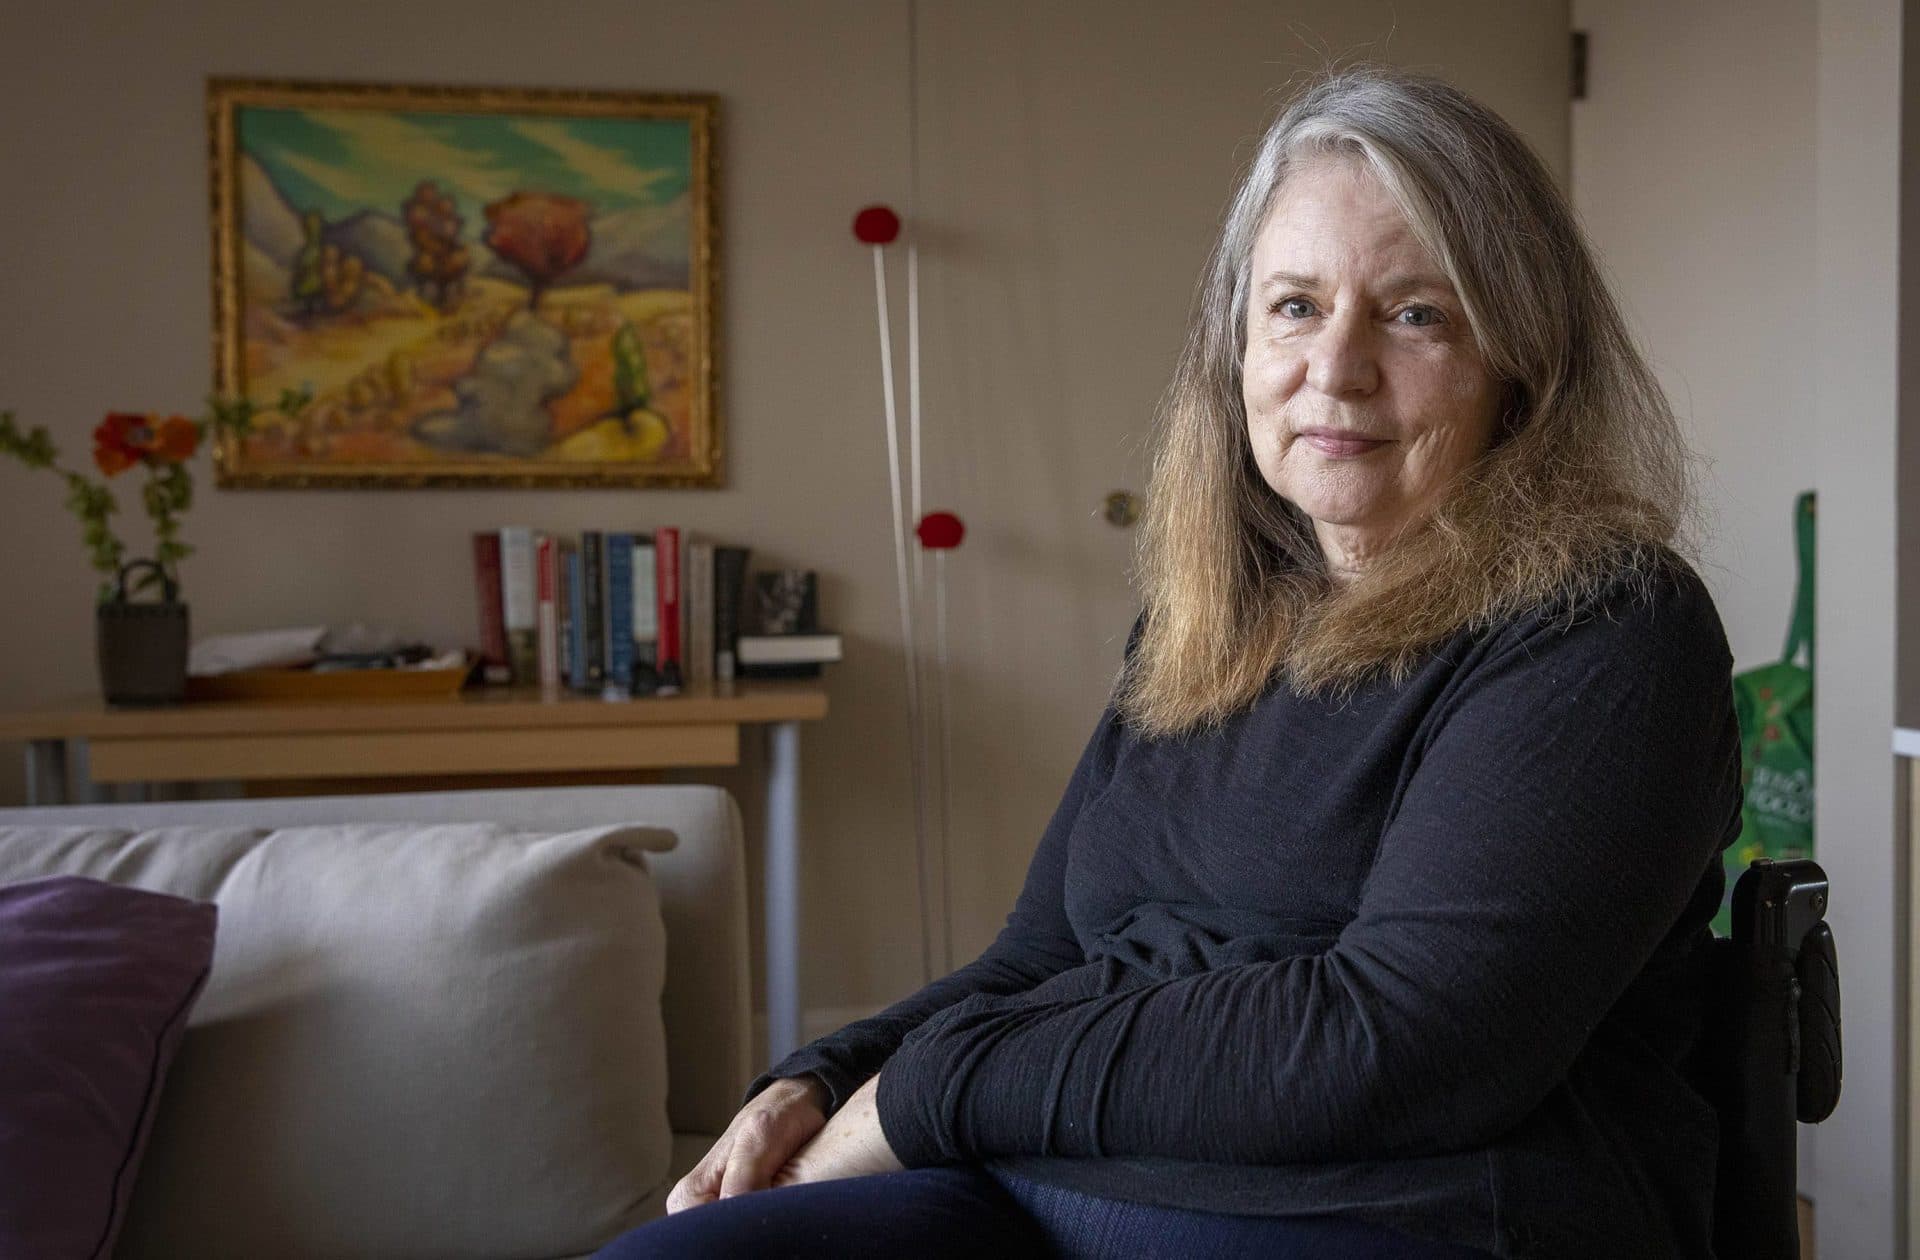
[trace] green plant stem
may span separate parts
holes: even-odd
[[[57,450],[44,425],[22,430],[11,411],[0,410],[0,456],[12,459],[30,469],[44,469],[63,479],[67,488],[65,506],[80,521],[92,568],[106,576],[98,597],[103,602],[113,597],[127,548],[113,530],[110,520],[120,509],[114,494],[105,484],[59,464]],[[141,578],[136,589],[143,590],[164,582],[178,583],[178,564],[194,552],[180,537],[180,518],[193,502],[192,476],[185,462],[162,464],[143,459],[148,478],[142,488],[142,504],[155,529],[154,561],[164,575],[149,572]],[[200,438],[196,451],[228,433],[244,439],[261,407],[246,397],[223,399],[216,395],[208,398],[206,413],[197,421]],[[289,417],[297,416],[312,399],[309,391],[288,388],[280,393],[274,407]]]
[[[156,542],[154,560],[163,574],[148,572],[138,582],[137,589],[143,591],[169,580],[178,584],[178,564],[192,553],[192,548],[179,540],[179,515],[192,505],[192,479],[184,464],[149,465],[147,482],[143,488],[143,503],[153,524]]]

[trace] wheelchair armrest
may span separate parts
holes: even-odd
[[[1825,1118],[1837,1104],[1841,1075],[1839,997],[1833,935],[1824,921],[1829,883],[1823,870],[1811,860],[1758,860],[1740,877],[1733,896],[1733,937],[1711,941],[1711,1010],[1698,1075],[1720,1118],[1720,1152],[1715,1210],[1715,1252],[1757,1260],[1791,1260],[1798,1255],[1796,1120],[1812,1123]]]
[[[1776,860],[1759,859],[1740,877],[1733,895],[1733,942],[1750,966],[1760,968],[1785,967],[1792,978],[1783,1012],[1787,1071],[1794,1075],[1795,1115],[1802,1122],[1815,1123],[1827,1117],[1837,1104],[1841,1078],[1840,1002],[1834,937],[1824,918],[1829,900],[1829,883],[1823,868],[1809,859]]]

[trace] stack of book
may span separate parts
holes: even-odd
[[[821,666],[841,660],[840,636],[819,630],[817,614],[817,585],[814,573],[803,570],[776,570],[755,575],[752,632],[737,637],[738,669],[742,677],[771,678],[809,678],[821,676]]]
[[[738,676],[736,651],[749,552],[670,527],[651,532],[587,531],[576,536],[512,527],[474,533],[472,543],[484,677],[488,682],[571,690],[613,699],[710,687]]]

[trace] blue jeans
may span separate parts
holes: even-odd
[[[1175,1256],[1196,1260],[1484,1260],[1487,1252],[1422,1241],[1390,1230],[1333,1217],[1254,1217],[1165,1208],[1094,1197],[970,1165],[932,1168],[765,1190],[689,1209],[635,1229],[597,1253],[595,1260],[750,1258],[757,1260],[887,1260],[908,1255],[923,1260],[984,1256],[1057,1260],[1129,1260]]]

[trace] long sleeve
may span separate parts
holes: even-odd
[[[1053,975],[1085,962],[1083,951],[1067,919],[1063,901],[1069,837],[1084,801],[1096,794],[1110,767],[1111,743],[1118,717],[1110,703],[1085,747],[1031,861],[1021,893],[995,941],[977,959],[881,1011],[800,1048],[755,1080],[744,1095],[749,1100],[775,1079],[814,1073],[824,1082],[831,1096],[830,1115],[892,1056],[906,1036],[934,1014],[974,995],[1003,995],[1027,992]],[[1127,645],[1129,653],[1140,631],[1137,620]]]
[[[974,996],[920,1026],[885,1067],[877,1095],[883,1130],[908,1166],[1001,1156],[1155,1156],[1238,1165],[1381,1158],[1475,1148],[1522,1121],[1566,1075],[1594,1030],[1655,954],[1737,824],[1737,757],[1725,639],[1704,588],[1689,574],[1648,600],[1618,600],[1569,628],[1566,617],[1513,628],[1458,682],[1387,823],[1354,917],[1325,952],[1231,966],[1054,1004]]]

